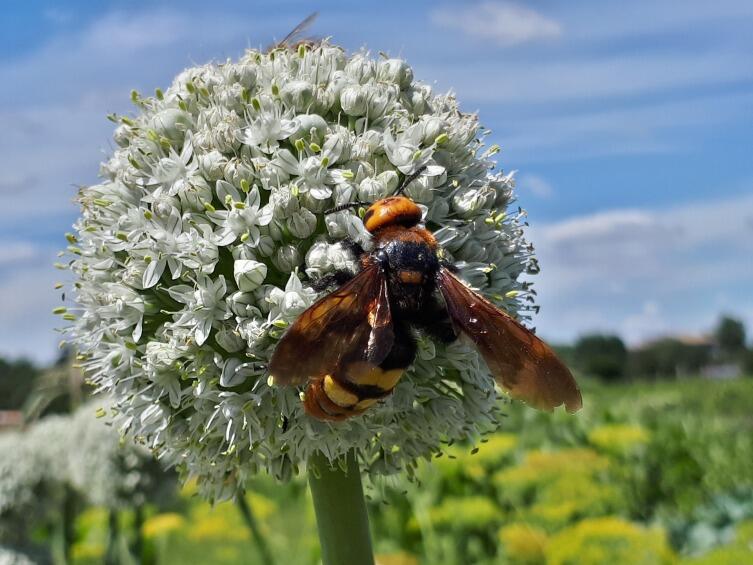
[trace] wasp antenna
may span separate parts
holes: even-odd
[[[401,194],[410,183],[417,178],[426,170],[427,166],[423,165],[413,173],[409,175],[405,178],[403,182],[393,194],[395,196]]]
[[[343,204],[330,209],[324,212],[325,216],[334,213],[347,209],[352,208],[359,206],[369,206],[373,203],[367,202],[362,202],[358,201],[356,202],[352,202]]]

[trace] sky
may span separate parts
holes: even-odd
[[[737,315],[753,333],[753,4],[750,0],[601,2],[507,1],[485,0],[478,2],[316,2],[319,17],[310,31],[353,50],[364,47],[407,59],[417,77],[440,91],[454,90],[465,111],[476,111],[503,151],[497,156],[502,170],[517,170],[518,203],[529,212],[529,239],[535,244],[542,269],[535,283],[542,312],[533,320],[540,336],[562,343],[592,332],[616,332],[633,345],[670,333],[698,335],[711,330],[721,313]],[[109,2],[26,1],[6,5],[0,25],[0,244],[0,355],[47,362],[55,357],[59,337],[53,330],[60,323],[50,311],[61,302],[52,285],[62,276],[52,266],[78,211],[72,201],[77,185],[96,183],[99,163],[112,151],[112,126],[105,114],[134,112],[128,97],[132,88],[148,94],[167,86],[184,67],[239,57],[245,48],[262,46],[281,38],[313,9],[310,2]]]

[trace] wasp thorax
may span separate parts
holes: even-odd
[[[420,208],[411,199],[401,196],[393,196],[378,201],[371,205],[367,211],[363,219],[365,228],[370,232],[374,233],[383,228],[389,226],[398,225],[406,227],[416,226],[421,220],[422,213]]]

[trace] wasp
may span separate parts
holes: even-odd
[[[309,47],[313,47],[320,42],[316,39],[305,35],[308,29],[318,17],[318,12],[314,12],[309,15],[297,25],[281,40],[266,47],[265,52],[268,53],[276,49],[289,49],[296,50],[301,45]]]
[[[309,415],[320,420],[339,421],[360,414],[391,393],[416,356],[416,330],[443,343],[451,343],[463,334],[474,343],[495,379],[511,396],[539,409],[550,410],[563,404],[570,413],[583,406],[580,391],[571,373],[549,346],[523,325],[465,284],[458,276],[457,268],[440,258],[437,240],[430,231],[421,225],[422,211],[416,203],[400,193],[420,174],[421,170],[406,178],[395,193],[370,205],[363,216],[364,227],[372,235],[372,248],[368,252],[350,242],[358,256],[358,273],[337,272],[316,282],[320,289],[336,283],[340,286],[317,301],[300,315],[278,342],[269,364],[269,371],[276,383],[294,386],[305,385],[304,408]],[[365,203],[353,203],[333,209],[329,213]]]

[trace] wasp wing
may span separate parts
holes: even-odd
[[[569,412],[575,412],[583,406],[579,388],[568,368],[559,360],[553,350],[533,333],[493,304],[472,290],[446,268],[441,268],[439,274],[438,285],[446,304],[449,315],[455,325],[475,343],[496,381],[510,392],[511,396],[540,409],[550,410],[563,404]]]
[[[313,378],[336,374],[345,364],[353,361],[364,360],[377,365],[385,359],[392,348],[394,337],[386,278],[379,265],[370,265],[360,272],[351,280],[333,292],[323,297],[302,313],[280,340],[270,360],[269,371],[278,383],[294,385],[302,384]]]
[[[273,49],[283,47],[289,47],[294,46],[295,41],[304,34],[304,33],[311,25],[318,16],[318,12],[313,12],[302,21],[289,33],[280,41],[267,47],[264,52],[268,52]]]

